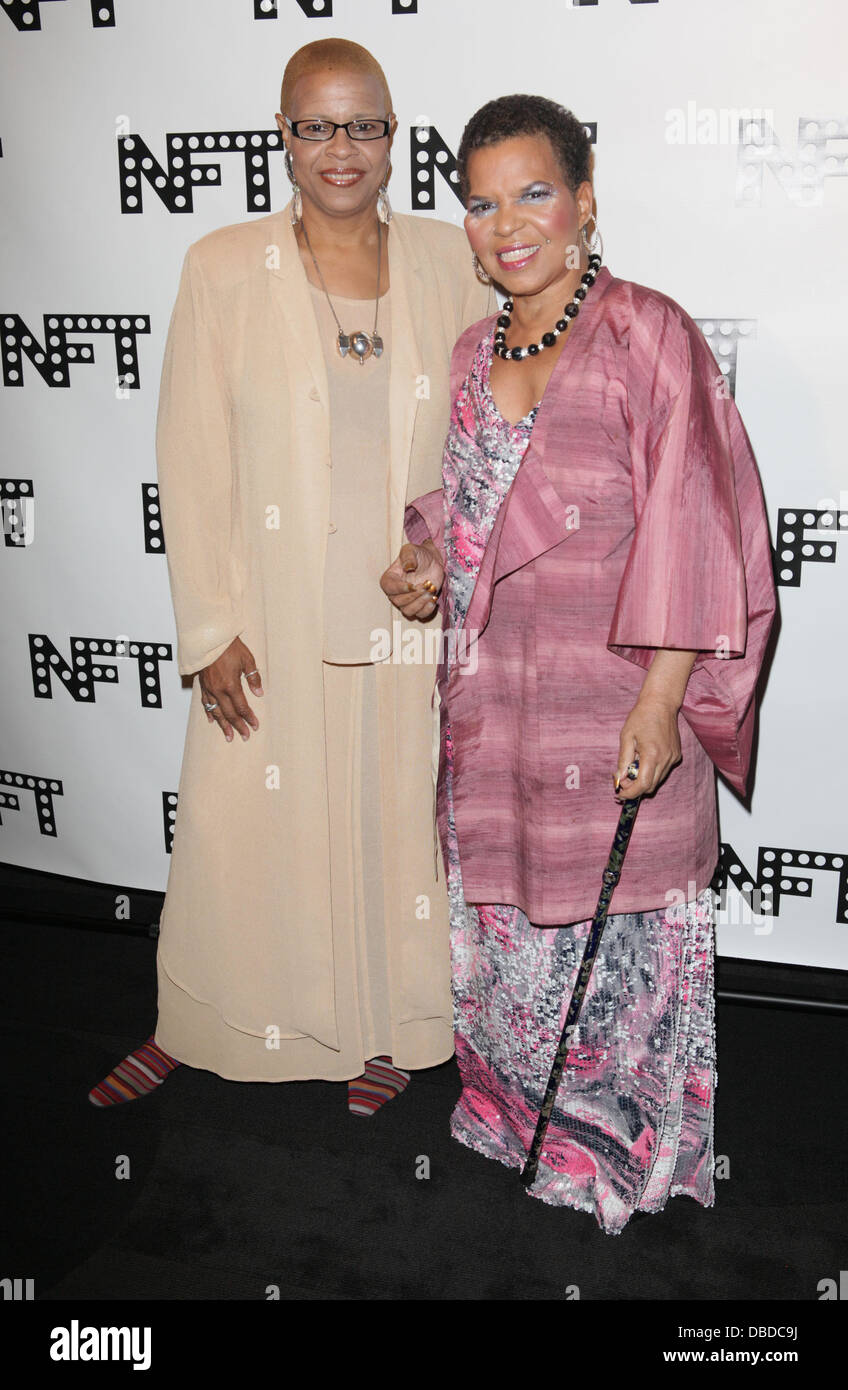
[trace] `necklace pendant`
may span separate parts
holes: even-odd
[[[310,243],[306,225],[301,221],[300,225],[306,245],[309,250],[321,286],[338,328],[337,346],[340,356],[344,359],[351,351],[361,366],[372,353],[378,358],[382,353],[384,346],[376,331],[378,314],[380,277],[382,258],[382,224],[391,218],[391,210],[386,199],[386,216],[379,218],[377,228],[378,237],[377,284],[375,293],[374,332],[372,336],[360,330],[351,335],[345,333],[333,307],[326,285]]]
[[[353,353],[359,360],[361,365],[371,355],[373,350],[371,340],[367,334],[361,331],[357,331],[350,337],[350,348]]]

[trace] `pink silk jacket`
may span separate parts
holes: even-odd
[[[465,900],[516,905],[538,926],[585,921],[594,911],[620,808],[612,793],[620,734],[657,647],[698,650],[679,719],[682,759],[652,797],[644,797],[610,912],[643,911],[691,899],[710,883],[719,855],[715,766],[741,795],[746,792],[755,722],[755,690],[776,608],[768,522],[759,475],[742,420],[702,332],[681,307],[660,292],[615,278],[605,266],[586,297],[544,393],[526,453],[497,516],[477,577],[464,629],[469,646],[447,679],[444,658],[437,675],[442,727],[438,803],[440,839],[445,847],[444,730],[449,721],[454,745],[454,808]],[[417,498],[405,511],[406,535],[418,544],[429,536],[444,551],[444,494],[440,489]],[[453,350],[450,395],[454,399],[494,315],[466,329]]]

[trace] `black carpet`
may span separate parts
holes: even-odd
[[[151,1031],[155,1021],[155,942],[144,938],[8,923],[1,928],[5,1112],[3,1273],[34,1279],[36,1299],[264,1300],[275,1285],[282,1299],[566,1300],[578,1287],[580,1300],[817,1300],[820,1280],[836,1279],[846,1263],[846,1077],[843,1018],[832,1014],[719,1003],[717,1023],[719,1078],[716,1100],[716,1149],[728,1170],[708,1211],[684,1196],[671,1199],[663,1213],[634,1219],[618,1237],[604,1235],[589,1215],[528,1198],[516,1173],[469,1151],[448,1136],[448,1118],[460,1088],[454,1062],[414,1075],[406,1093],[369,1120],[348,1115],[344,1083],[244,1084],[182,1067],[151,1097],[104,1112],[87,1103],[87,1090]],[[429,1179],[416,1178],[423,1157],[429,1160]],[[130,1177],[119,1181],[115,1170],[128,1160]]]

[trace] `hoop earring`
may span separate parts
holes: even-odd
[[[302,219],[302,200],[301,191],[294,174],[291,152],[286,150],[284,161],[286,172],[293,190],[292,203],[290,214],[291,223],[294,228]]]
[[[387,225],[392,220],[393,212],[389,198],[387,188],[386,181],[389,175],[390,159],[387,162],[386,170],[378,192],[377,207],[377,214],[379,219],[382,224]]]
[[[472,264],[475,274],[480,282],[485,285],[491,285],[492,280],[480,263],[476,252],[472,254]]]
[[[593,212],[591,218],[594,224],[594,228],[591,239],[591,243],[587,236],[585,223],[580,229],[581,240],[584,248],[588,254],[596,254],[603,257],[603,239],[600,232],[597,220]]]

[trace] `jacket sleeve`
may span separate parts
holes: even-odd
[[[631,415],[631,455],[635,529],[608,637],[608,648],[628,660],[649,668],[656,648],[697,650],[681,711],[720,772],[741,795],[746,791],[755,716],[755,691],[776,609],[768,520],[758,471],[744,426],[712,354],[696,324],[679,310],[679,317],[666,335],[659,335],[655,369],[649,386],[636,385],[627,398]],[[634,382],[639,382],[639,362],[634,363]],[[643,413],[646,400],[654,407]]]
[[[406,536],[408,540],[420,545],[428,539],[432,539],[444,557],[444,494],[442,489],[437,489],[417,498],[406,506],[404,522]]]
[[[229,434],[230,407],[220,328],[194,246],[185,255],[164,353],[156,431],[159,495],[169,575],[178,639],[178,671],[191,675],[217,659],[243,629],[240,607],[241,585],[237,559],[232,542],[233,484]]]

